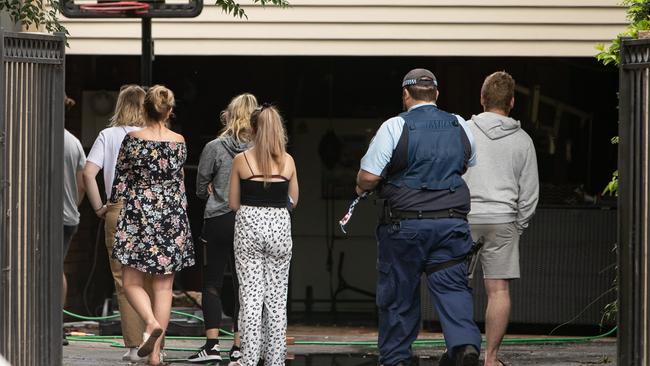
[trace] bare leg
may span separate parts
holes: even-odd
[[[64,272],[62,282],[62,306],[65,306],[67,294],[67,280]]]
[[[497,360],[497,353],[507,328],[511,305],[509,291],[509,280],[493,279],[484,279],[488,299],[488,303],[485,316],[486,322],[486,343],[485,366],[500,366]]]
[[[240,347],[241,343],[241,339],[239,331],[234,333],[234,338],[233,343],[235,346]]]
[[[217,339],[219,336],[219,329],[217,328],[213,328],[211,329],[207,329],[206,332],[206,338],[211,339]]]
[[[163,330],[166,330],[170,318],[172,302],[172,290],[174,275],[170,274],[168,275],[153,275],[152,287],[154,295],[153,310],[154,315],[160,326]],[[161,344],[163,340],[163,337],[159,337],[149,358],[150,364],[156,364],[160,363]]]
[[[145,323],[146,327],[145,331],[150,334],[155,328],[159,328],[160,324],[156,319],[152,307],[152,302],[144,288],[144,281],[146,274],[128,266],[122,266],[123,287],[128,301]]]

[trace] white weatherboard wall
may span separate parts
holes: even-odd
[[[599,42],[608,42],[626,27],[625,9],[617,4],[618,0],[337,0],[290,0],[291,8],[282,9],[273,7],[245,6],[249,20],[241,20],[225,14],[210,0],[207,0],[202,15],[193,19],[155,19],[153,25],[156,53],[160,55],[285,55],[392,56],[591,56],[595,54],[594,45]],[[140,55],[140,20],[108,19],[63,19],[71,34],[69,54],[120,55]],[[251,2],[242,0],[243,5]]]

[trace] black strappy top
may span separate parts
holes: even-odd
[[[244,152],[243,154],[252,176],[245,179],[240,179],[240,186],[241,190],[240,197],[240,201],[241,205],[260,207],[286,208],[288,205],[288,197],[289,179],[281,175],[272,175],[272,178],[279,178],[285,180],[278,182],[266,182],[252,180],[258,178],[263,178],[263,175],[255,175]]]

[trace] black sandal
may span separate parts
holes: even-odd
[[[137,355],[140,357],[145,357],[152,353],[155,344],[157,340],[162,334],[163,332],[161,328],[155,328],[150,335],[144,334],[145,335],[143,344],[138,348]]]

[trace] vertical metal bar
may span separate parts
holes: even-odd
[[[37,64],[34,71],[35,79],[35,93],[33,122],[32,135],[32,156],[34,156],[32,187],[38,187],[39,175],[43,173],[42,164],[39,154],[41,142],[38,138],[40,129],[39,122],[41,121],[42,91],[42,65]],[[33,240],[39,249],[39,258],[36,278],[37,284],[37,296],[43,296],[43,292],[44,284],[47,280],[47,273],[46,268],[43,264],[43,258],[47,255],[42,244],[42,237],[38,234],[42,223],[42,216],[39,210],[39,202],[42,202],[42,189],[37,189],[33,196],[32,213],[33,224],[32,229]],[[36,320],[36,324],[43,324],[46,318],[43,315],[43,310],[40,306],[37,311]],[[39,341],[41,344],[46,341],[41,333]],[[43,362],[43,355],[38,360]]]
[[[62,209],[63,154],[64,108],[63,102],[65,93],[64,76],[64,47],[60,40],[58,53],[62,64],[51,66],[53,76],[51,85],[53,89],[51,102],[53,111],[51,130],[52,129],[50,145],[51,149],[50,160],[51,164],[50,184],[49,182],[51,198],[50,204],[51,230],[58,243],[62,243],[63,233]],[[51,296],[52,301],[50,305],[52,320],[57,336],[51,338],[58,342],[51,342],[50,364],[60,365],[62,357],[60,343],[60,334],[62,325],[61,296],[61,285],[56,290],[55,296]],[[49,265],[56,269],[53,274],[60,284],[62,276],[62,254],[59,249],[49,260],[53,262]]]
[[[619,331],[617,340],[618,346],[618,365],[631,365],[631,358],[634,353],[634,333],[631,326],[634,312],[633,305],[633,261],[631,248],[633,239],[632,231],[630,226],[632,194],[633,189],[631,175],[632,171],[631,166],[633,156],[631,138],[631,123],[629,102],[631,98],[631,87],[629,71],[621,66],[619,81],[619,138],[620,136],[618,160],[619,175],[618,244],[619,308],[618,317]],[[625,42],[624,38],[621,42],[621,60],[624,60]]]
[[[45,82],[47,71],[47,65],[40,65],[40,74],[39,95],[37,144],[40,146],[36,153],[39,161],[38,165],[39,173],[34,186],[39,187],[37,215],[39,217],[38,221],[38,225],[36,229],[38,233],[38,244],[43,250],[43,257],[47,257],[50,251],[47,247],[43,245],[48,238],[44,236],[45,234],[47,218],[43,209],[46,205],[47,193],[42,184],[46,170],[47,164],[46,157],[43,156],[43,151],[47,146],[41,137],[49,132],[46,129],[46,121],[47,115],[46,113],[47,103],[43,96],[44,93],[49,93]],[[49,324],[49,318],[45,309],[40,309],[41,321],[39,327]],[[50,270],[43,259],[40,264],[43,270],[43,274],[46,278],[50,276]],[[43,335],[42,348],[47,349],[48,342],[46,338],[50,335],[45,331],[40,330]],[[39,288],[39,296],[49,296],[42,284]],[[41,356],[40,362],[46,362],[47,356]]]
[[[634,334],[634,346],[633,361],[635,365],[641,365],[640,351],[641,331],[639,326],[639,322],[642,312],[639,306],[641,295],[641,286],[640,279],[638,275],[640,270],[638,261],[638,257],[641,253],[640,249],[641,243],[641,229],[640,225],[641,207],[638,203],[641,198],[640,169],[639,163],[640,159],[640,139],[642,126],[638,122],[637,98],[639,90],[637,73],[634,71],[630,73],[632,78],[631,121],[634,133],[632,137],[633,141],[633,163],[632,167],[633,189],[633,198],[636,203],[632,205],[633,210],[632,219],[633,224],[632,259],[632,263],[635,276],[633,279],[634,288],[632,309],[634,310],[632,327]]]
[[[24,128],[26,121],[26,116],[27,82],[26,78],[28,62],[21,62],[20,69],[20,106],[17,130],[17,168],[16,172],[17,180],[17,203],[16,207],[17,237],[17,243],[21,249],[20,268],[20,276],[22,280],[22,285],[20,289],[22,306],[20,310],[21,317],[19,326],[22,333],[22,343],[21,348],[28,351],[30,341],[28,329],[28,311],[31,305],[28,295],[28,290],[30,286],[28,275],[30,269],[27,261],[29,257],[28,245],[24,239],[24,190],[25,186],[24,177],[25,162],[24,149]],[[23,363],[29,366],[31,359],[35,356],[23,351],[24,357]]]
[[[142,44],[141,67],[141,84],[144,86],[151,86],[152,82],[153,55],[154,49],[153,50],[152,27],[152,22],[151,18],[144,17],[141,21],[142,23]]]
[[[650,264],[648,261],[648,255],[650,251],[648,248],[649,242],[648,235],[648,231],[650,227],[650,211],[648,199],[650,195],[650,180],[648,170],[648,158],[650,155],[650,145],[648,129],[650,128],[649,123],[648,113],[650,113],[650,69],[646,67],[640,70],[642,92],[639,106],[642,125],[644,126],[644,145],[643,158],[644,156],[643,168],[645,175],[643,183],[644,191],[644,218],[643,222],[644,236],[643,240],[644,250],[642,258],[643,262],[643,279],[645,283],[643,308],[645,317],[643,326],[645,331],[644,337],[646,346],[644,350],[644,362],[647,364],[650,359],[650,348],[648,345],[650,337],[650,320],[649,315],[650,291],[649,287],[650,279]]]
[[[26,131],[27,136],[26,143],[26,153],[28,160],[26,172],[26,182],[28,194],[26,194],[26,239],[30,246],[32,251],[31,255],[30,278],[31,287],[30,296],[33,302],[39,298],[38,288],[42,285],[39,277],[40,269],[40,264],[38,260],[40,254],[35,235],[33,235],[35,214],[33,208],[34,200],[33,179],[35,175],[34,168],[36,161],[34,148],[35,142],[33,138],[35,119],[34,105],[37,99],[37,95],[38,89],[35,88],[35,70],[39,64],[31,64],[29,71],[29,82],[30,88],[28,110],[28,123]],[[39,314],[39,306],[33,306],[30,313],[31,322],[30,331],[31,334],[38,334]],[[42,340],[40,334],[31,345],[32,349],[31,352],[37,353]],[[36,365],[41,357],[36,356],[33,365]]]
[[[637,105],[638,117],[639,124],[642,128],[641,140],[641,187],[642,193],[641,208],[642,214],[640,218],[642,222],[641,252],[642,256],[639,256],[639,265],[642,275],[640,279],[642,288],[640,305],[643,310],[640,323],[641,337],[641,357],[643,365],[648,363],[648,347],[649,343],[647,326],[645,326],[648,322],[648,295],[649,291],[647,278],[649,271],[647,258],[648,250],[648,221],[650,217],[648,210],[648,188],[649,184],[648,171],[648,133],[647,116],[644,115],[645,111],[646,82],[645,77],[645,70],[638,70],[638,85],[639,89]]]
[[[6,93],[6,67],[4,57],[4,31],[0,28],[0,91],[2,95],[0,95],[0,338],[5,338],[9,335],[6,329],[8,316],[6,304],[7,294],[7,280],[6,265],[7,256],[5,252],[8,243],[4,236],[5,232],[6,224],[4,220],[4,212],[6,208],[5,189],[5,138],[6,134],[5,130]],[[7,354],[5,342],[0,342],[0,354]]]
[[[10,216],[10,225],[12,232],[11,239],[13,255],[12,266],[14,287],[12,295],[14,299],[13,308],[12,310],[16,315],[13,320],[13,326],[16,330],[16,339],[13,343],[14,352],[19,364],[22,362],[22,355],[17,351],[21,346],[22,335],[20,331],[18,319],[20,314],[19,310],[22,303],[20,295],[20,289],[22,285],[22,279],[20,276],[20,258],[22,254],[20,248],[17,244],[16,211],[17,182],[16,175],[16,159],[17,143],[16,139],[17,133],[17,122],[19,111],[19,105],[20,101],[19,96],[20,85],[19,81],[20,63],[14,63],[14,84],[13,88],[15,89],[14,96],[15,101],[12,113],[12,137],[10,163],[11,184],[10,188],[11,196],[10,201],[11,205]]]

